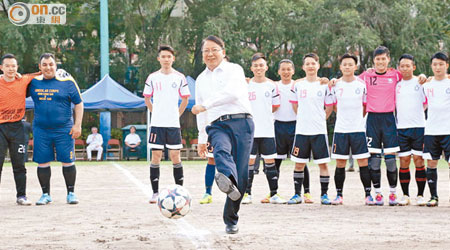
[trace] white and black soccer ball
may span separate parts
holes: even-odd
[[[182,186],[178,185],[172,185],[164,189],[159,192],[158,201],[158,206],[162,215],[168,218],[174,219],[178,219],[183,217],[189,213],[191,205],[191,197],[187,189]]]

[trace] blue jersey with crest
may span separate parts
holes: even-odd
[[[74,79],[70,76],[63,78],[56,77],[52,79],[44,79],[42,74],[34,78],[30,83],[29,92],[34,102],[35,109],[34,110],[34,118],[33,125],[44,129],[69,128],[73,126],[73,117],[71,104],[78,104],[82,102],[80,91],[77,84]]]

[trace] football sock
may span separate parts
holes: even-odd
[[[248,170],[249,170],[248,177],[248,181],[247,185],[246,192],[247,193],[250,195],[251,195],[252,183],[253,183],[254,175],[254,167],[256,166],[252,165],[249,165]]]
[[[295,194],[301,196],[301,189],[303,184],[304,178],[304,171],[296,171],[294,170],[293,176],[294,182]]]
[[[432,197],[437,197],[437,180],[438,178],[437,173],[437,169],[435,168],[427,168],[426,172],[428,184],[430,191]]]
[[[280,169],[282,161],[282,159],[275,159],[275,165],[278,173],[278,177],[279,177]]]
[[[327,194],[329,182],[330,176],[320,176],[321,190],[321,196],[324,196],[322,195]]]
[[[182,186],[183,184],[184,177],[183,172],[183,168],[181,162],[180,163],[174,164],[173,165],[173,174],[176,185],[177,184]]]
[[[150,179],[153,192],[154,193],[158,193],[159,189],[159,181],[160,173],[159,164],[151,164],[150,167]]]
[[[409,166],[408,168],[400,168],[399,171],[399,178],[402,190],[404,195],[410,196],[409,195],[409,185],[411,177],[410,172]]]
[[[372,184],[373,184],[374,188],[379,190],[380,188],[381,176],[381,172],[380,168],[381,164],[381,155],[379,154],[371,154],[370,158],[369,159],[369,166]],[[378,193],[379,193],[379,191],[375,191]]]
[[[305,194],[306,193],[310,193],[310,179],[309,170],[307,165],[305,165],[304,172],[304,178],[303,185]]]
[[[47,167],[38,167],[37,169],[37,173],[40,185],[41,185],[42,191],[43,193],[47,193],[50,194],[50,184],[51,170],[50,166],[45,166]]]
[[[266,171],[266,177],[268,181],[270,190],[270,195],[271,197],[276,194],[277,194],[278,184],[278,173],[275,166],[275,163],[269,163],[271,164],[264,163],[264,164]]]
[[[423,166],[419,167],[416,167],[415,177],[418,189],[418,196],[423,196],[424,191],[427,179],[425,178],[427,177],[426,174],[425,167]]]
[[[206,193],[211,195],[212,188],[214,180],[215,172],[215,165],[207,164],[205,174],[205,181]]]
[[[62,170],[66,185],[67,190],[68,194],[70,192],[74,192],[74,187],[76,179],[76,169],[75,165],[72,165],[68,166],[63,166]]]
[[[366,197],[371,195],[371,179],[370,172],[368,166],[360,166],[360,178],[364,188],[365,194]]]
[[[385,161],[387,172],[387,177],[389,185],[391,189],[391,192],[396,192],[394,191],[397,185],[398,174],[396,162],[395,155],[385,155]]]
[[[345,179],[345,168],[340,168],[336,167],[335,171],[335,175],[334,177],[337,194],[338,196],[342,196],[343,191],[343,187]]]

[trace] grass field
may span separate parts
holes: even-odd
[[[440,206],[435,208],[421,207],[413,205],[406,207],[367,207],[363,205],[364,195],[358,172],[347,173],[344,190],[345,206],[323,206],[319,204],[320,189],[318,167],[311,166],[311,188],[315,204],[284,205],[262,204],[258,201],[268,193],[267,182],[263,173],[255,176],[253,192],[254,200],[253,204],[241,206],[239,227],[241,231],[236,235],[225,235],[222,214],[225,195],[213,187],[213,204],[202,205],[198,203],[204,192],[204,161],[185,162],[185,185],[193,197],[191,212],[181,220],[170,220],[162,216],[156,206],[148,204],[150,193],[148,162],[77,162],[77,183],[75,191],[81,203],[77,205],[66,205],[65,200],[66,191],[59,162],[52,164],[51,194],[54,201],[51,205],[23,207],[15,205],[15,188],[10,164],[5,164],[0,185],[0,249],[390,249],[448,249],[450,245],[448,217],[450,213],[448,165],[440,160],[438,190],[440,197]],[[287,199],[293,194],[292,162],[287,161],[282,164],[279,193]],[[36,174],[36,164],[27,163],[28,175],[27,195],[34,202],[39,198],[41,193]],[[168,162],[164,162],[161,168],[161,188],[173,183],[172,168]],[[387,202],[388,187],[384,169],[382,170],[382,188]],[[331,180],[329,195],[335,197],[334,181]],[[412,196],[416,195],[416,183],[412,181],[410,187]],[[330,172],[333,177],[334,163],[330,163]],[[424,195],[429,198],[429,192],[427,187]],[[400,186],[397,194],[401,194]]]

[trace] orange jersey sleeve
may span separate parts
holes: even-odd
[[[26,74],[20,79],[16,79],[11,82],[7,82],[2,78],[0,78],[0,123],[13,122],[20,121],[24,117],[25,111],[25,101],[27,88],[30,83],[37,74]]]

